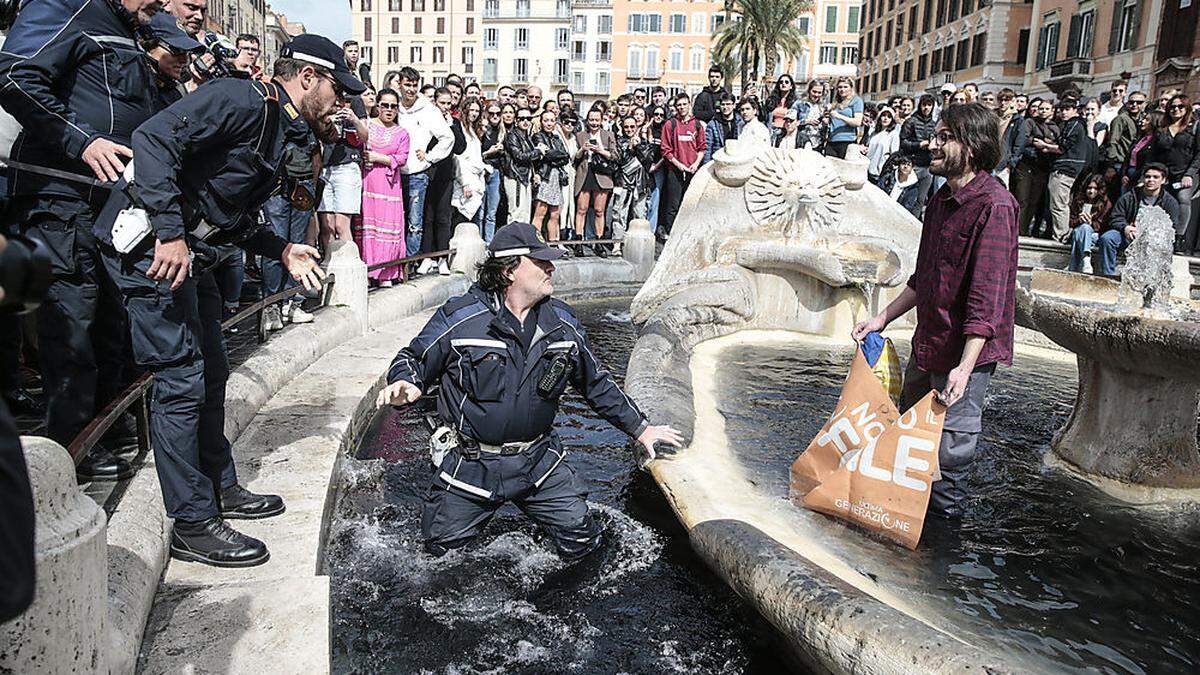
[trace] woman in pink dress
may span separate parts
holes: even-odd
[[[399,96],[394,90],[384,89],[377,96],[378,118],[369,123],[370,134],[368,148],[364,158],[364,170],[362,214],[352,231],[364,262],[369,266],[405,257],[405,216],[399,168],[406,164],[410,144],[409,135],[397,122]],[[389,288],[394,280],[403,278],[402,265],[369,272],[371,284]]]

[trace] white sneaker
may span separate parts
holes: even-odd
[[[451,274],[451,271],[445,259],[441,259],[438,264],[438,272],[440,275],[447,276]]]
[[[436,262],[432,259],[426,259],[421,261],[417,269],[416,275],[425,275],[436,269]]]
[[[383,280],[378,283],[379,288],[391,288],[393,285],[393,281],[389,279],[390,280]]]
[[[1083,257],[1082,269],[1082,273],[1087,274],[1093,274],[1093,266],[1092,261],[1091,252],[1089,252]]]
[[[284,313],[284,317],[289,323],[296,324],[304,324],[314,322],[314,316],[310,313],[306,312],[298,303],[289,303],[285,308]]]
[[[264,315],[264,321],[266,330],[271,331],[277,331],[283,329],[283,323],[281,317],[280,309],[278,305],[265,308]]]

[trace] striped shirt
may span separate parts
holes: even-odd
[[[932,199],[926,210],[921,241],[915,271],[907,283],[917,294],[917,326],[913,339],[913,352],[918,368],[928,372],[947,373],[959,364],[967,336],[981,336],[987,339],[976,365],[996,363],[1011,365],[1013,352],[1016,277],[1018,262],[1018,203],[1001,182],[986,172],[979,172],[972,181],[955,193],[944,185]]]

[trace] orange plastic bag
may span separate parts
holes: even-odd
[[[938,456],[945,409],[932,392],[900,416],[858,349],[856,355],[835,413],[801,456],[792,464],[791,499],[810,509],[853,522],[914,550],[919,542],[933,482],[939,478]]]

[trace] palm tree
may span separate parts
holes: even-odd
[[[772,78],[780,56],[798,57],[807,42],[794,23],[798,17],[812,9],[812,0],[733,0],[725,4],[736,16],[731,20],[725,20],[714,34],[713,57],[717,63],[736,64],[740,71],[743,84],[747,83],[747,70],[751,71],[753,80],[758,80],[759,65],[764,66],[764,78]]]

